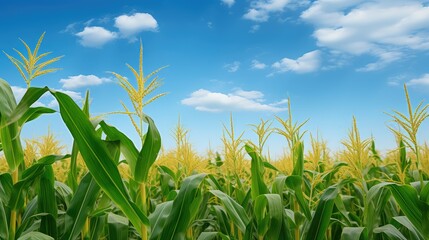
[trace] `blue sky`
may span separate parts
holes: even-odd
[[[190,140],[201,153],[210,145],[219,150],[223,124],[228,124],[230,112],[233,114],[237,132],[245,131],[245,139],[255,139],[249,124],[259,123],[259,119],[287,118],[287,100],[290,96],[295,121],[311,120],[303,128],[328,140],[328,146],[334,150],[341,149],[340,141],[345,138],[355,115],[363,137],[374,137],[377,145],[381,150],[394,147],[394,138],[387,128],[390,119],[385,113],[394,110],[406,111],[403,84],[408,84],[413,104],[426,100],[429,92],[429,0],[383,0],[363,1],[321,0],[317,1],[295,0],[206,0],[168,1],[162,0],[136,1],[3,1],[0,8],[1,50],[13,55],[13,48],[25,51],[18,38],[22,38],[33,48],[42,33],[47,31],[40,52],[52,51],[52,56],[65,56],[54,66],[62,68],[58,72],[35,79],[32,86],[47,86],[69,92],[78,103],[88,89],[91,93],[93,114],[122,110],[120,101],[128,103],[126,94],[108,71],[113,71],[133,79],[125,63],[138,67],[139,39],[144,44],[144,69],[146,74],[162,66],[169,66],[157,74],[164,82],[156,93],[170,93],[145,108],[145,112],[154,118],[161,132],[165,148],[170,148],[175,144],[171,136],[179,115],[184,126],[190,130]],[[36,137],[45,133],[49,127],[66,144],[70,144],[70,136],[57,114],[41,119],[24,127],[23,137]],[[18,97],[26,85],[4,54],[0,59],[0,77],[9,81]],[[108,121],[137,140],[137,136],[126,116],[109,116]],[[273,135],[269,143],[271,151],[279,153],[286,144],[281,137]],[[57,107],[49,96],[41,98],[40,104]],[[421,140],[427,139],[428,125],[423,124]]]

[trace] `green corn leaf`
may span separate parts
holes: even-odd
[[[307,219],[311,219],[311,214],[309,206],[307,202],[304,197],[302,189],[302,177],[296,175],[292,176],[287,176],[281,175],[277,177],[276,177],[273,183],[272,192],[281,195],[279,196],[283,196],[283,191],[285,191],[286,187],[286,185],[289,189],[293,190],[293,192],[298,203]]]
[[[21,117],[18,122],[18,125],[21,126],[26,123],[32,121],[36,119],[40,116],[44,114],[46,114],[55,113],[56,111],[52,109],[45,107],[30,107]]]
[[[373,229],[385,223],[380,223],[380,219],[379,216],[385,211],[386,205],[391,197],[389,189],[385,188],[383,184],[379,184],[370,188],[367,194],[366,206],[364,209],[364,217],[365,215],[364,223],[368,232],[368,237],[373,239]]]
[[[282,227],[283,221],[283,216],[284,208],[282,202],[282,200],[278,194],[264,194],[257,197],[255,201],[254,212],[256,219],[259,238],[270,239],[279,239],[279,235]]]
[[[368,239],[368,235],[365,227],[344,227],[341,236],[341,240],[366,240]]]
[[[403,212],[417,229],[424,234],[425,237],[429,237],[429,233],[424,231],[429,227],[424,228],[422,220],[423,214],[421,206],[421,202],[418,197],[418,193],[417,193],[416,189],[408,185],[398,185],[393,183],[388,186],[391,191],[393,196]]]
[[[55,239],[50,236],[39,232],[29,232],[24,235],[18,238],[17,240],[53,240]]]
[[[2,201],[5,206],[8,206],[8,203],[10,198],[13,191],[13,182],[10,173],[2,173],[4,174],[0,174],[0,201]]]
[[[1,95],[0,102],[0,119],[9,119],[9,118],[12,113],[12,112],[16,107],[16,101],[11,88],[8,82],[0,78],[0,97]]]
[[[395,216],[397,217],[393,217],[394,222],[395,223],[391,224],[398,228],[401,226],[402,226],[409,230],[414,239],[420,240],[424,240],[425,239],[422,234],[419,231],[411,222],[407,217],[403,216]]]
[[[78,181],[77,157],[78,159],[79,150],[77,145],[75,141],[73,141],[72,148],[71,156],[68,175],[67,176],[67,183],[73,191],[77,191],[76,190],[78,186],[77,179]],[[87,91],[85,98],[84,104],[82,109],[86,116],[90,117],[89,108],[89,91]]]
[[[407,161],[406,152],[406,147],[403,140],[401,139],[399,143],[399,147],[400,149],[399,154],[401,171],[404,173],[405,173],[408,168],[410,164],[410,161]]]
[[[139,153],[133,142],[124,134],[116,128],[107,124],[103,121],[101,121],[100,124],[101,127],[109,140],[116,141],[120,141],[120,144],[121,152],[124,156],[131,170],[131,173],[134,174],[134,171]]]
[[[15,171],[24,160],[24,155],[21,142],[19,135],[19,127],[17,121],[11,124],[7,124],[7,118],[6,120],[2,117],[0,121],[0,125],[3,127],[0,127],[0,137],[2,144],[3,152],[11,172]]]
[[[371,191],[376,193],[380,191],[379,189],[386,188],[390,190],[395,200],[398,204],[400,208],[410,221],[425,237],[429,236],[425,224],[422,224],[423,212],[424,208],[422,208],[423,202],[419,199],[418,194],[416,189],[409,185],[402,185],[396,184],[392,182],[383,182],[376,185],[371,188],[368,194],[368,199],[371,199],[372,193],[371,195]]]
[[[171,212],[167,220],[159,237],[157,236],[151,236],[151,239],[160,239],[164,240],[173,239],[178,240],[185,239],[186,233],[192,221],[195,217],[202,201],[202,196],[200,188],[201,183],[206,175],[204,174],[198,174],[186,178],[183,182],[179,192],[177,196],[174,200]]]
[[[227,215],[226,211],[224,207],[219,205],[213,205],[211,208],[211,213],[215,216],[216,222],[216,223],[218,226],[220,232],[226,233],[230,233],[231,231],[230,219],[227,216]]]
[[[48,213],[49,215],[41,217],[41,221],[39,231],[48,235],[57,240],[57,203],[55,193],[54,184],[55,178],[53,169],[51,165],[46,165],[45,170],[42,174],[39,181],[38,207],[38,213]]]
[[[246,152],[250,155],[251,159],[251,191],[252,199],[254,200],[260,195],[269,193],[268,189],[266,185],[263,180],[263,164],[261,159],[257,152],[256,152],[254,148],[249,145],[246,144],[245,147]]]
[[[149,116],[145,116],[146,121],[148,124],[148,128],[144,142],[141,150],[138,156],[136,164],[136,168],[134,170],[134,175],[135,179],[134,180],[140,183],[142,182],[146,182],[149,171],[150,168],[156,159],[158,154],[161,147],[161,138],[159,133],[153,121]]]
[[[19,121],[22,117],[26,115],[32,104],[33,104],[43,96],[43,95],[50,89],[46,87],[40,88],[35,87],[31,87],[26,90],[26,91],[24,95],[16,107],[11,114],[10,118],[8,120],[8,124],[10,124]]]
[[[77,190],[72,199],[69,207],[66,214],[65,221],[66,230],[65,234],[62,239],[72,240],[77,238],[81,231],[88,217],[89,213],[93,208],[95,204],[99,194],[100,188],[94,180],[91,174],[87,173],[82,179],[78,186]]]
[[[103,142],[97,135],[92,124],[84,113],[69,96],[63,93],[50,91],[59,103],[60,109],[60,113],[64,122],[71,133],[88,168],[95,180],[102,189],[123,212],[130,220],[136,229],[141,229],[141,224],[149,224],[147,217],[143,214],[131,200],[129,195],[123,183],[119,172]]]
[[[429,181],[428,181],[423,184],[425,184],[420,193],[420,200],[428,206],[429,206]]]
[[[49,155],[40,159],[34,164],[22,173],[21,180],[16,183],[13,187],[13,189],[8,205],[11,209],[16,210],[20,209],[24,203],[24,193],[29,186],[33,184],[36,179],[44,172],[46,164],[47,165],[53,164],[56,161],[62,160],[68,158],[70,155]]]
[[[30,214],[27,215],[25,219],[23,217],[23,220],[19,226],[16,232],[16,237],[18,237],[22,235],[24,235],[28,232],[33,231],[38,231],[40,226],[40,221],[38,220],[42,217],[52,216],[50,214],[46,213],[35,213],[38,211],[33,211],[33,209],[32,209]],[[32,202],[33,204],[31,207],[35,210],[37,210],[37,200],[37,196],[36,198],[32,200],[36,200],[36,201]]]
[[[207,180],[206,180],[209,185],[210,185],[212,189],[223,191],[224,189],[221,185],[218,180],[214,175],[210,174],[209,173]]]
[[[91,218],[90,225],[91,226],[89,239],[101,239],[104,233],[103,231],[107,221],[107,214],[105,214],[103,215]]]
[[[4,207],[3,203],[0,198],[0,201],[0,235],[0,239],[8,239],[9,237],[9,230],[7,222],[7,216]]]
[[[229,217],[235,225],[239,228],[242,233],[245,233],[247,224],[248,224],[250,220],[246,212],[243,207],[239,204],[232,198],[226,194],[218,190],[211,190],[210,192],[214,195],[220,199]]]
[[[78,156],[79,152],[78,147],[75,141],[73,141],[71,154],[70,161],[69,169],[67,177],[67,183],[70,188],[74,191],[76,191],[78,185],[77,180],[78,178],[77,161]]]
[[[302,178],[304,171],[304,150],[302,142],[297,142],[293,150],[294,162],[294,166],[292,174],[293,175],[301,176]]]
[[[290,189],[294,190],[294,194],[299,205],[303,211],[305,216],[309,219],[311,219],[311,215],[309,206],[307,202],[304,197],[304,195],[302,189],[302,176],[288,176],[285,180],[286,184]]]
[[[382,233],[386,235],[389,239],[396,240],[407,240],[407,238],[396,228],[392,225],[391,224],[387,224],[387,225],[380,227],[374,229],[374,233],[378,234]]]
[[[175,182],[173,177],[168,173],[164,171],[160,168],[158,168],[159,170],[159,183],[163,199],[164,198],[170,193],[170,191],[175,189]]]
[[[110,239],[128,239],[129,228],[128,223],[129,225],[128,219],[122,216],[116,214],[110,213],[109,212],[107,221],[108,223],[108,228],[109,232],[108,237]]]
[[[263,163],[264,167],[275,171],[278,172],[280,172],[280,170],[278,169],[273,165],[269,162],[265,161]]]
[[[22,233],[27,230],[29,226],[36,219],[38,219],[42,216],[50,215],[46,213],[37,213],[38,207],[38,198],[37,196],[32,199],[32,200],[28,202],[22,215],[22,219],[21,223],[16,232],[16,237],[20,237]]]
[[[196,239],[199,240],[214,240],[218,239],[225,240],[230,240],[231,238],[224,234],[220,232],[202,232],[198,238]]]
[[[155,210],[149,217],[151,229],[151,238],[149,239],[153,239],[155,237],[160,235],[167,220],[169,215],[170,215],[173,204],[173,201],[168,201],[160,204],[156,206]]]
[[[315,212],[310,223],[309,231],[308,229],[306,240],[321,240],[325,239],[326,230],[328,229],[334,205],[334,201],[338,194],[338,190],[337,187],[330,187],[325,190],[320,199]]]

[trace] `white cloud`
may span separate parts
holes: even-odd
[[[21,100],[25,93],[27,89],[25,88],[24,88],[17,86],[11,86],[11,89],[14,95],[17,102],[19,102]]]
[[[275,63],[271,66],[279,72],[284,72],[291,71],[299,73],[306,73],[315,71],[319,69],[320,65],[320,52],[319,50],[315,50],[307,53],[297,59],[284,58],[279,61]]]
[[[358,70],[366,71],[370,71],[379,69],[395,61],[399,60],[402,53],[407,49],[416,50],[429,50],[429,6],[422,1],[414,0],[396,0],[392,1],[378,0],[369,1],[359,0],[340,1],[334,0],[319,0],[312,3],[310,7],[301,14],[301,19],[314,25],[315,29],[313,35],[317,40],[319,46],[326,47],[332,50],[354,55],[370,54],[380,59],[376,62],[370,64]]]
[[[407,84],[411,86],[412,85],[418,85],[429,86],[429,74],[425,74],[419,78],[417,78],[410,80]]]
[[[111,32],[102,27],[95,26],[91,27],[85,27],[84,30],[74,35],[80,37],[80,44],[86,47],[92,47],[99,48],[101,47],[108,42],[109,42],[117,38],[117,33],[113,32]]]
[[[49,92],[47,92],[37,101],[32,105],[32,107],[36,107],[40,106],[53,108],[58,106],[58,102],[53,98]],[[17,102],[19,102],[27,91],[27,90],[28,89],[17,86],[11,86],[11,88]],[[71,97],[74,101],[79,102],[83,99],[80,92],[71,91],[60,89],[53,89],[53,90],[65,93]]]
[[[253,25],[249,31],[251,33],[255,33],[260,29],[260,25],[258,24],[254,25]]]
[[[80,38],[79,42],[86,47],[90,47],[101,48],[105,44],[117,38],[123,38],[127,39],[131,42],[137,40],[135,35],[143,31],[158,31],[158,24],[155,18],[150,13],[136,13],[129,15],[124,14],[114,18],[114,25],[119,31],[112,31],[100,26],[89,26],[93,24],[96,24],[104,26],[111,22],[111,18],[91,19],[85,22],[76,22],[68,25],[62,32],[68,32]],[[76,32],[77,25],[85,26],[83,30],[77,33]]]
[[[108,78],[101,78],[94,75],[77,75],[75,76],[69,76],[68,78],[59,80],[61,84],[62,82],[62,88],[67,89],[74,89],[87,86],[99,85],[107,82],[111,82],[112,80]]]
[[[228,72],[234,72],[238,71],[240,66],[240,62],[239,61],[235,61],[232,63],[224,65],[224,68],[226,68]]]
[[[357,69],[357,71],[360,71],[365,72],[378,70],[383,68],[389,64],[400,59],[404,55],[400,52],[383,52],[377,55],[379,59],[376,62],[367,64],[365,67]]]
[[[251,67],[252,69],[256,69],[261,70],[266,68],[266,64],[262,63],[257,60],[252,60]]]
[[[117,27],[122,35],[125,37],[131,37],[138,33],[142,32],[143,31],[157,31],[158,27],[158,24],[154,17],[150,14],[146,13],[134,13],[136,14],[128,15],[122,15],[115,18],[115,27]]]
[[[283,99],[279,101],[274,103],[271,103],[270,106],[277,106],[284,105],[288,103],[288,99]]]
[[[268,21],[270,13],[277,12],[282,12],[285,8],[291,1],[289,0],[256,0],[251,2],[251,6],[250,9],[248,9],[247,13],[243,15],[243,18],[257,22],[264,22]]]
[[[231,7],[235,4],[235,0],[221,0],[223,4],[228,5],[226,6]]]
[[[248,91],[238,90],[232,93],[227,94],[216,92],[212,92],[204,89],[200,89],[190,94],[190,97],[182,100],[181,103],[185,105],[195,107],[196,110],[201,111],[213,112],[234,111],[259,111],[278,112],[285,111],[288,109],[279,105],[263,104],[264,101],[262,92],[256,91]]]
[[[258,101],[258,102],[263,100],[264,94],[258,91],[247,91],[239,89],[232,94],[235,95],[240,96],[245,98],[254,100]]]

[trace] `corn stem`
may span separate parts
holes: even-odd
[[[294,229],[295,240],[300,240],[300,233],[299,226],[296,226],[295,231]],[[295,198],[294,205],[294,211],[297,212],[299,211],[299,206],[297,201]]]
[[[10,218],[9,235],[9,239],[11,240],[15,239],[16,228],[17,212],[17,211],[12,209],[11,212]],[[13,184],[16,184],[18,181],[18,169],[17,169],[12,172],[12,180]]]
[[[141,198],[142,210],[144,214],[147,214],[147,203],[146,199],[147,199],[146,187],[146,183],[145,182],[141,182],[139,186],[140,194]],[[142,224],[141,227],[141,234],[142,240],[146,240],[148,239],[148,235],[147,228],[145,224]]]

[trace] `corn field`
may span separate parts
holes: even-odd
[[[91,116],[88,92],[81,108],[66,94],[49,88],[31,86],[32,80],[58,70],[47,67],[62,57],[57,57],[42,61],[49,53],[38,53],[44,34],[33,50],[23,41],[27,56],[16,50],[18,58],[5,53],[21,75],[28,87],[22,99],[17,103],[8,82],[0,79],[0,132],[2,156],[0,160],[0,239],[8,240],[43,239],[161,239],[236,240],[259,239],[345,239],[403,239],[422,240],[429,239],[429,147],[417,138],[419,128],[429,115],[427,111],[428,105],[421,103],[413,108],[405,85],[404,90],[408,113],[393,111],[389,114],[396,127],[391,129],[398,147],[383,156],[377,152],[374,139],[361,139],[356,119],[352,123],[347,137],[342,143],[345,150],[335,153],[330,153],[324,140],[305,131],[305,122],[294,122],[289,100],[289,114],[287,119],[262,120],[251,128],[258,140],[253,142],[243,139],[243,134],[235,133],[232,115],[229,125],[224,125],[222,141],[224,150],[219,153],[210,151],[204,156],[198,156],[188,139],[188,132],[179,121],[174,131],[176,148],[168,151],[161,148],[161,137],[154,121],[143,110],[146,105],[151,104],[165,93],[147,97],[161,85],[156,75],[161,68],[145,76],[143,72],[143,54],[140,46],[138,70],[128,65],[135,78],[135,83],[118,73],[112,73],[131,100],[132,106],[123,105],[123,111],[108,113],[127,115],[138,134],[140,142],[134,142],[117,128],[99,116]],[[47,114],[59,114],[73,138],[72,152],[64,154],[64,148],[50,131],[44,138],[23,141],[20,131],[26,123],[42,118]],[[264,145],[273,133],[283,136],[288,147],[286,153],[278,159],[270,159]],[[45,93],[51,94],[58,102],[59,112],[49,108],[31,106]],[[303,137],[310,134],[310,142],[304,144]],[[272,127],[274,120],[280,127]]]

